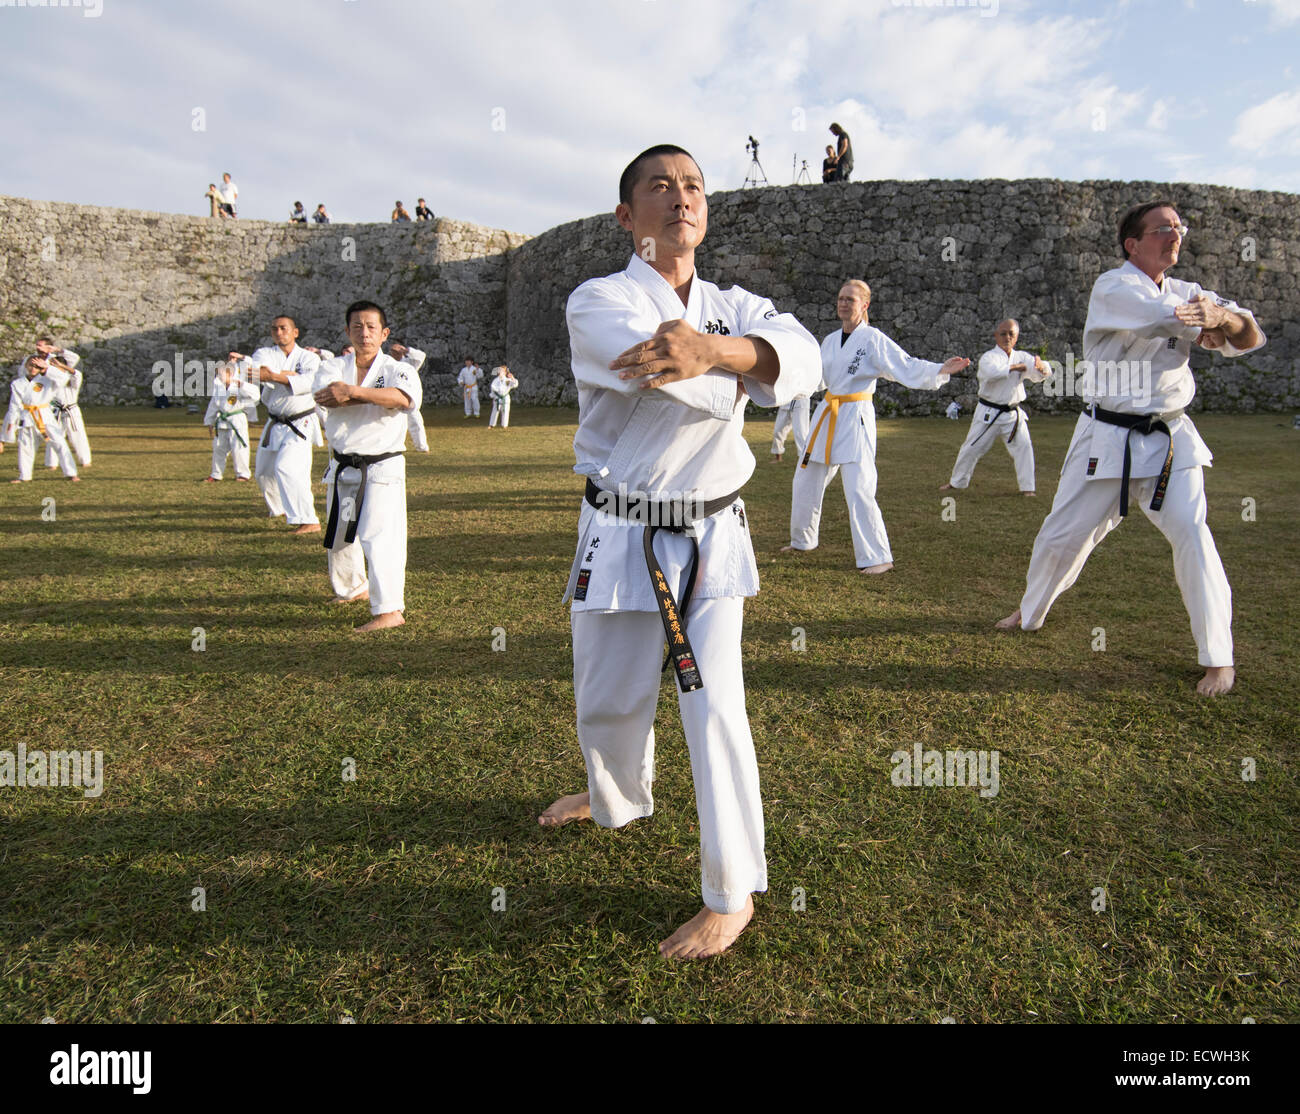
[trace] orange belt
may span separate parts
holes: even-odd
[[[34,420],[39,432],[43,437],[48,439],[48,435],[40,410],[49,404],[41,404],[39,405],[24,405],[23,409],[29,413]]]
[[[828,415],[830,419],[826,444],[825,462],[828,467],[831,463],[831,449],[835,433],[839,405],[843,403],[870,400],[873,391],[864,391],[851,394],[837,395],[828,392],[824,397],[828,408],[822,411],[808,441],[801,467],[806,467],[809,461],[812,449],[822,424]]]

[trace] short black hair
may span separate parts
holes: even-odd
[[[283,319],[289,320],[295,329],[301,331],[298,323],[292,315],[285,313],[279,313],[273,318],[273,322]]]
[[[623,171],[619,181],[619,203],[631,204],[633,190],[637,184],[639,170],[641,163],[653,157],[664,155],[685,155],[699,166],[698,161],[682,147],[671,144],[659,144],[646,149],[634,158]]]
[[[44,335],[38,338],[38,343],[41,342],[53,345],[55,343],[52,337],[47,335]]]
[[[1177,209],[1176,205],[1170,200],[1158,200],[1132,207],[1122,217],[1119,225],[1118,238],[1120,248],[1125,259],[1129,259],[1129,254],[1125,246],[1125,241],[1129,238],[1137,238],[1142,235],[1144,218],[1150,212],[1158,208],[1167,207]]]
[[[371,301],[365,300],[360,300],[350,304],[345,312],[345,328],[350,327],[351,317],[354,313],[366,311],[375,311],[379,314],[382,328],[387,328],[386,314],[382,307]]]

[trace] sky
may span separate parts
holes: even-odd
[[[438,215],[531,234],[614,207],[618,174],[635,153],[658,142],[675,142],[696,154],[710,191],[740,187],[750,166],[745,139],[754,135],[769,183],[790,184],[802,159],[817,182],[832,120],[850,132],[855,152],[854,178],[1052,178],[1184,181],[1300,192],[1300,0],[545,0],[60,0],[0,0],[0,194],[206,216],[205,188],[229,170],[240,189],[240,217],[283,220],[296,199],[310,211],[323,201],[336,221],[387,221],[396,199],[412,211],[420,195]]]

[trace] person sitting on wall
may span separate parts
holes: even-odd
[[[399,200],[395,202],[395,207],[391,215],[391,223],[410,222],[411,218],[410,214],[404,207],[401,201]]]

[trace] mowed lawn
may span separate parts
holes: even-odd
[[[661,689],[656,816],[614,833],[586,825],[543,833],[535,817],[554,797],[586,786],[575,733],[567,609],[559,604],[574,547],[581,483],[571,472],[574,411],[518,409],[504,434],[446,408],[425,413],[434,453],[408,456],[410,541],[406,627],[370,637],[351,634],[367,608],[330,603],[322,545],[267,519],[255,484],[203,485],[211,444],[197,417],[175,410],[88,408],[94,463],[77,486],[42,471],[31,485],[0,485],[1,748],[103,750],[105,792],[90,800],[74,788],[0,788],[0,1021],[578,1021],[1219,1022],[1300,1020],[1297,856],[1298,449],[1289,415],[1197,417],[1218,462],[1207,474],[1210,520],[1233,587],[1239,687],[1214,702],[1194,696],[1195,650],[1165,542],[1136,507],[1035,635],[994,633],[992,623],[1017,605],[1035,531],[1048,508],[1074,419],[1034,418],[1040,498],[1020,498],[1005,450],[995,446],[945,522],[940,493],[969,418],[880,422],[881,499],[898,567],[883,578],[856,575],[839,481],[828,492],[820,551],[784,559],[794,454],[769,465],[770,411],[746,426],[760,465],[745,494],[764,586],[747,608],[746,677],[766,810],[770,889],[733,952],[707,962],[666,964],[655,945],[699,908],[698,839],[689,767],[670,682]],[[893,786],[890,753],[914,747],[997,751],[1000,789]],[[12,447],[0,456],[0,481],[16,474]]]

